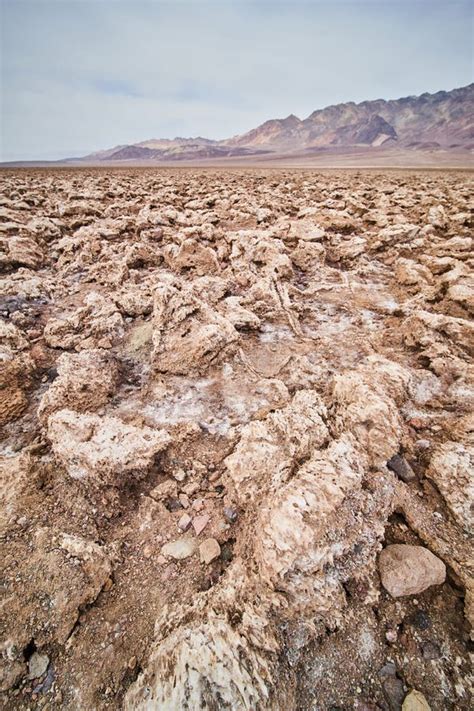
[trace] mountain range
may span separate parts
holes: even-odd
[[[474,82],[466,87],[391,100],[380,99],[358,103],[350,102],[330,106],[313,112],[303,120],[292,114],[283,119],[271,119],[246,133],[223,140],[200,138],[149,139],[135,144],[126,144],[70,160],[83,162],[157,162],[205,160],[224,158],[307,156],[323,151],[349,152],[361,147],[367,150],[394,148],[419,151],[436,150],[447,152],[472,151],[474,147]]]

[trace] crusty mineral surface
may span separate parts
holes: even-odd
[[[2,600],[0,635],[2,708],[15,710],[154,711],[398,711],[422,703],[434,711],[471,708],[468,646],[474,614],[472,564],[474,431],[472,178],[468,172],[151,169],[84,170],[4,170],[0,223],[0,472]]]

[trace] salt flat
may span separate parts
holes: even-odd
[[[398,709],[410,688],[418,689],[436,709],[469,709],[468,650],[473,588],[469,538],[472,528],[473,387],[472,174],[467,171],[232,169],[123,169],[2,170],[3,195],[0,207],[1,458],[3,619],[2,633],[4,701],[8,709],[267,709]]]

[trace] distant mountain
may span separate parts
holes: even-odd
[[[254,147],[233,146],[226,143],[198,137],[199,138],[151,139],[135,144],[118,146],[112,149],[97,152],[78,159],[70,159],[75,161],[79,160],[87,162],[106,161],[172,161],[221,158],[236,156],[257,155],[271,152],[266,147],[260,150]]]
[[[272,119],[244,134],[220,141],[203,138],[150,139],[136,144],[120,146],[88,155],[78,160],[86,162],[119,161],[150,161],[155,162],[182,161],[270,154],[277,156],[311,153],[319,149],[351,149],[355,147],[375,148],[396,146],[408,150],[429,148],[445,150],[474,149],[474,83],[462,88],[387,101],[382,99],[358,103],[350,102],[334,105],[315,111],[307,118],[303,120],[292,114],[283,119]]]

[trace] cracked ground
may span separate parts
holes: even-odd
[[[473,372],[472,178],[469,172],[158,169],[3,170],[0,210],[0,369],[2,600],[0,629],[2,708],[96,711],[111,709],[291,711],[459,710],[471,708],[469,665],[470,624],[474,615],[472,570]],[[405,557],[395,572],[385,563],[391,550]]]

